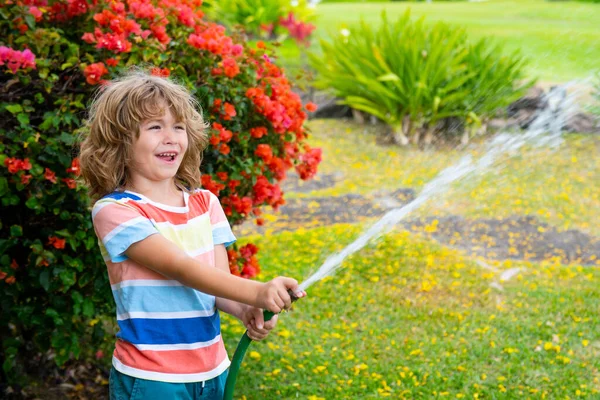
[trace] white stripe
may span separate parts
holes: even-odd
[[[113,201],[106,201],[99,200],[94,206],[92,210],[92,219],[94,219],[98,212],[103,208],[107,206],[116,203]]]
[[[204,373],[186,374],[176,374],[162,373],[142,370],[125,365],[113,356],[113,365],[118,372],[137,378],[173,383],[180,383],[199,382],[212,379],[220,375],[229,367],[230,363],[229,359],[225,358],[223,362],[213,370]]]
[[[188,318],[205,317],[214,315],[215,309],[209,310],[198,310],[192,311],[170,312],[147,312],[141,311],[131,312],[127,312],[117,315],[117,320],[124,320],[136,318],[159,319],[181,319]]]
[[[116,227],[111,231],[103,238],[103,243],[107,243],[115,236],[122,231],[128,227],[132,226],[140,222],[145,222],[150,221],[146,218],[141,216],[132,219],[120,224],[120,225]]]
[[[191,257],[196,257],[202,254],[207,253],[214,250],[214,246],[210,245],[212,246],[200,248],[195,250],[187,251],[186,252],[187,255]]]
[[[219,342],[221,339],[221,335],[217,335],[214,339],[209,341],[203,342],[190,343],[176,344],[154,345],[144,344],[131,344],[136,348],[141,351],[147,350],[154,351],[159,351],[182,350],[193,350],[202,348],[207,347]]]
[[[144,203],[147,203],[164,210],[173,212],[178,213],[184,213],[189,211],[188,202],[189,194],[185,191],[183,192],[184,202],[185,206],[181,207],[182,206],[172,206],[152,201],[152,200],[145,196],[139,193],[127,190],[124,191],[127,193],[129,193],[139,197],[143,200]],[[140,202],[139,199],[135,201]]]
[[[128,281],[123,281],[116,284],[111,285],[111,290],[118,290],[124,287],[137,286],[184,286],[180,282],[173,280],[126,280]]]
[[[224,220],[224,221],[214,224],[212,224],[212,228],[213,230],[218,228],[229,227],[229,224],[227,220]]]

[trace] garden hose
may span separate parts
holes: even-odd
[[[252,341],[249,337],[247,331],[246,331],[239,342],[237,346],[230,365],[225,387],[223,400],[233,400],[233,394],[238,373],[243,359],[249,346]],[[265,322],[269,321],[275,314],[271,311],[265,310],[263,314]],[[288,292],[293,302],[299,298],[289,289]]]

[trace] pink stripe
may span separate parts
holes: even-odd
[[[130,259],[125,260],[125,261],[117,263],[106,261],[110,283],[112,285],[125,281],[134,280],[170,280],[167,277],[137,263]],[[214,249],[207,252],[196,256],[193,259],[210,266],[215,266]]]
[[[141,351],[129,343],[118,339],[115,347],[114,356],[125,365],[142,370],[163,373],[188,374],[208,372],[215,369],[224,361],[227,356],[222,340],[209,346],[192,350],[177,350],[161,351],[145,350]]]
[[[215,195],[209,206],[210,220],[213,225],[227,220],[227,219],[221,205],[220,204],[217,197]]]
[[[109,261],[106,262],[110,283],[112,285],[125,281],[132,280],[167,280],[170,279],[156,272],[137,263],[130,259],[124,261],[119,263],[113,263]]]
[[[105,206],[95,215],[94,222],[94,226],[98,235],[103,238],[120,225],[140,216],[142,215],[140,213],[125,206],[116,204],[112,204]]]

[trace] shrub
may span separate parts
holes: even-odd
[[[231,27],[240,27],[247,33],[255,37],[270,39],[275,38],[282,39],[287,36],[294,38],[298,44],[308,45],[310,36],[315,27],[310,22],[315,18],[314,7],[306,0],[301,0],[295,3],[285,0],[217,0],[210,2],[209,11],[210,17]]]
[[[103,261],[98,251],[89,213],[89,202],[85,190],[78,185],[79,164],[73,146],[83,124],[86,104],[99,84],[132,65],[142,63],[155,66],[152,73],[174,76],[198,97],[210,127],[210,143],[203,165],[203,186],[219,196],[232,225],[260,215],[260,207],[267,205],[277,207],[285,202],[278,183],[294,165],[302,180],[312,177],[320,160],[320,151],[306,145],[305,109],[281,70],[271,62],[264,47],[255,48],[225,35],[223,27],[203,20],[200,0],[144,0],[112,1],[58,0],[17,0],[0,5],[0,184],[1,209],[0,218],[0,325],[9,328],[1,331],[3,370],[10,382],[22,375],[33,354],[50,350],[58,365],[95,347],[84,340],[98,341],[105,335],[97,316],[114,314],[114,306]],[[239,250],[231,249],[233,273],[248,277],[258,274],[254,248],[246,246]]]
[[[523,68],[525,61],[518,53],[506,56],[501,54],[501,47],[492,45],[486,39],[473,43],[469,42],[465,31],[439,22],[433,26],[426,26],[423,19],[413,22],[408,11],[394,23],[390,23],[383,12],[380,30],[374,31],[364,22],[354,31],[343,30],[331,42],[321,41],[322,57],[311,55],[311,63],[318,72],[316,86],[322,88],[330,88],[349,106],[376,116],[390,126],[398,143],[407,144],[410,138],[417,143],[423,134],[428,142],[440,131],[441,121],[452,119],[467,127],[467,132],[483,120],[491,117],[498,108],[505,106],[523,94],[533,82],[523,82]]]

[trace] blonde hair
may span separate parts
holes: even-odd
[[[146,120],[163,116],[166,111],[162,105],[165,104],[177,120],[185,123],[188,137],[188,147],[175,178],[177,183],[187,191],[192,191],[200,187],[201,177],[199,169],[203,152],[208,143],[206,125],[200,112],[198,102],[185,87],[169,79],[152,75],[142,69],[134,68],[120,77],[109,82],[98,90],[91,103],[79,154],[82,178],[93,201],[127,185],[129,179],[127,167],[132,159],[132,144],[139,135],[141,123]]]

